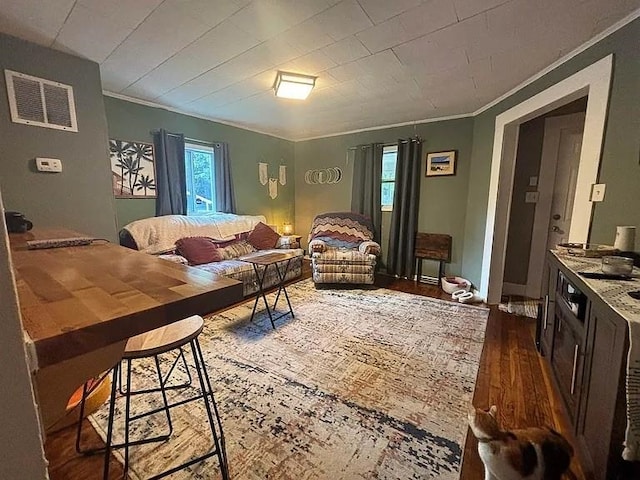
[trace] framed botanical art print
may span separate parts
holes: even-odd
[[[109,144],[112,178],[112,184],[113,192],[116,198],[156,198],[154,149],[152,144],[143,142],[129,141],[110,139]]]
[[[453,151],[437,152],[427,153],[426,160],[426,165],[425,176],[442,176],[455,175],[456,171],[456,155],[457,151]]]

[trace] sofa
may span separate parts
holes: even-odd
[[[297,255],[291,260],[285,279],[290,280],[300,277],[302,273],[302,262],[304,251],[299,248],[291,248],[291,237],[279,237],[273,249],[257,249],[249,242],[251,233],[259,227],[266,228],[266,218],[260,215],[241,215],[217,213],[204,216],[169,215],[138,220],[131,223],[122,228],[119,234],[121,245],[153,255],[165,260],[180,263],[238,280],[242,282],[244,296],[250,295],[258,291],[258,284],[253,265],[241,260],[270,251],[293,250]],[[185,244],[181,240],[194,238],[199,239],[207,239],[212,245],[207,246],[216,250],[216,261],[204,263],[191,261],[181,251],[179,246]],[[264,287],[268,288],[279,283],[276,270],[270,267],[264,280]],[[281,261],[277,266],[283,272],[286,263]]]
[[[312,277],[315,284],[373,284],[377,259],[380,254],[380,245],[374,241],[374,229],[371,220],[366,216],[352,212],[334,212],[317,215],[314,219],[309,236],[309,250],[311,254],[312,266]]]

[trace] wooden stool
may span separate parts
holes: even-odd
[[[104,450],[105,457],[103,478],[107,480],[109,472],[109,459],[112,448],[125,448],[123,469],[125,478],[129,466],[129,446],[167,440],[171,435],[173,430],[170,412],[171,408],[201,399],[205,404],[210,428],[215,447],[207,453],[152,477],[156,479],[164,477],[215,455],[218,459],[223,479],[228,480],[228,468],[222,426],[207,370],[199,343],[197,338],[204,328],[204,320],[197,315],[131,338],[127,342],[122,361],[126,361],[126,390],[122,381],[122,362],[118,362],[112,369],[112,382],[106,444],[104,449],[81,451],[79,445],[81,424],[78,429],[77,449],[83,453],[93,453]],[[150,438],[129,440],[129,426],[132,421],[157,413],[164,411],[167,419],[168,433]],[[131,360],[154,357],[158,377],[159,387],[134,391],[130,390],[131,380]],[[200,394],[172,404],[168,403],[166,390],[170,388],[186,388],[191,384],[191,378],[182,347],[190,345],[200,387]],[[125,399],[125,418],[124,443],[112,445],[113,426],[117,388],[116,378],[120,378],[120,392]],[[131,396],[160,391],[163,399],[163,406],[132,417],[130,413]],[[176,365],[182,357],[189,379],[185,384],[168,386],[167,383]],[[163,377],[160,368],[159,355],[177,349],[181,349],[168,373]]]

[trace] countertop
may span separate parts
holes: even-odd
[[[622,317],[626,320],[640,325],[640,301],[633,298],[627,294],[631,291],[640,290],[640,269],[634,267],[632,275],[633,280],[608,280],[592,279],[581,276],[578,272],[601,272],[601,258],[591,258],[562,254],[556,251],[551,251],[551,254],[563,265],[574,273],[596,294],[608,305]]]
[[[77,232],[64,229],[36,229],[27,233],[10,235],[11,251],[24,327],[35,346],[39,368],[43,368],[86,353],[195,314],[206,314],[242,300],[242,284],[238,281],[156,258],[150,255],[105,242],[100,242],[87,246],[31,250],[27,249],[26,241],[79,236]]]

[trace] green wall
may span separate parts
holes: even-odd
[[[453,238],[452,261],[446,268],[447,273],[460,274],[462,269],[464,228],[473,134],[473,118],[459,119],[376,130],[300,142],[295,143],[296,179],[296,216],[295,227],[298,234],[303,235],[304,244],[314,216],[324,212],[350,210],[353,169],[353,151],[348,155],[349,147],[369,143],[391,143],[417,134],[424,139],[421,171],[425,171],[425,157],[427,152],[458,150],[456,176],[421,178],[419,217],[419,231],[450,234]],[[336,185],[309,185],[304,181],[305,172],[310,169],[321,169],[336,166],[343,168],[343,179]],[[384,265],[388,241],[389,213],[384,213],[382,243]],[[437,275],[437,262],[425,262],[424,274]]]
[[[638,49],[640,38],[640,18],[632,22],[481,114],[474,118],[471,170],[466,212],[463,269],[463,274],[477,284],[481,275],[483,246],[495,121],[497,115],[533,96],[543,90],[610,54],[614,53],[614,67],[606,128],[598,182],[607,184],[605,201],[595,204],[589,242],[612,244],[616,225],[640,225],[640,167],[639,163],[640,141],[640,63]]]
[[[544,118],[537,118],[521,125],[519,131],[512,199],[510,209],[509,227],[505,257],[505,268],[504,281],[516,284],[526,284],[536,204],[525,202],[525,196],[527,191],[536,191],[538,187],[529,187],[529,180],[531,176],[539,176],[539,172],[544,133]]]
[[[277,225],[280,229],[285,221],[292,221],[294,214],[295,177],[294,148],[293,143],[279,138],[173,112],[164,109],[145,106],[106,96],[104,100],[108,125],[109,138],[152,142],[151,131],[164,128],[171,132],[182,133],[188,138],[211,142],[219,141],[228,143],[232,162],[232,173],[238,214],[261,214],[266,216],[268,223]],[[117,224],[119,228],[134,220],[155,216],[155,199],[116,199]],[[258,162],[268,163],[268,172],[270,177],[277,177],[280,165],[287,165],[287,183],[283,186],[278,184],[278,195],[273,201],[268,195],[266,186],[262,186],[258,179]]]
[[[22,211],[37,226],[57,226],[69,228],[91,235],[115,240],[116,236],[114,205],[111,189],[111,178],[108,155],[107,130],[99,68],[96,63],[0,34],[0,70],[8,69],[73,86],[79,132],[70,132],[20,124],[11,122],[4,75],[0,74],[0,129],[2,136],[0,143],[0,186],[3,193],[5,209]],[[62,173],[38,173],[35,168],[35,157],[48,157],[61,159],[63,169]]]

